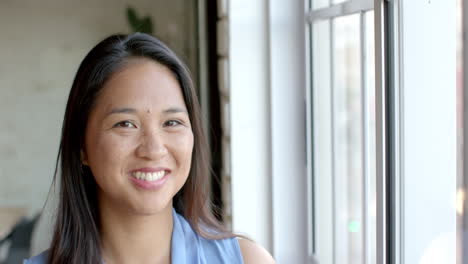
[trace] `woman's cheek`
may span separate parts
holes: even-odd
[[[187,158],[187,159],[191,160],[192,153],[194,144],[193,134],[190,132],[191,133],[187,133],[183,138],[180,143],[181,144],[181,148],[185,154],[185,155]]]
[[[176,158],[178,162],[182,163],[184,167],[186,166],[190,166],[191,158],[192,158],[193,144],[193,134],[188,132],[184,132],[186,133],[175,134],[171,136],[168,140],[171,142],[172,148],[175,152],[177,156]]]
[[[131,150],[132,142],[131,138],[124,138],[115,135],[103,133],[96,138],[95,146],[94,149],[96,150],[93,156],[97,162],[97,166],[101,167],[101,170],[110,170],[119,168],[123,164],[125,155],[126,157]]]

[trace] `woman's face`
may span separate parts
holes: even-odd
[[[85,134],[85,146],[82,154],[83,162],[90,167],[98,186],[99,205],[129,212],[133,214],[148,215],[158,213],[172,205],[172,199],[184,184],[190,171],[193,146],[193,135],[187,110],[179,84],[170,70],[159,64],[146,59],[132,59],[122,70],[114,74],[104,86],[90,114]]]

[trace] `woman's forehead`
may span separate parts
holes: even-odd
[[[117,72],[106,82],[100,95],[97,99],[96,105],[104,106],[109,111],[114,108],[130,107],[137,108],[148,108],[150,111],[155,108],[179,108],[186,109],[181,87],[171,71],[166,67],[150,60],[134,61],[124,66],[124,68]]]

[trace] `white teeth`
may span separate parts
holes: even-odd
[[[141,178],[142,174],[142,173],[138,171],[138,172],[135,173],[135,177],[138,179],[141,179],[142,177]]]
[[[138,179],[148,181],[153,181],[161,179],[165,174],[165,171],[161,171],[149,173],[141,172],[142,171],[138,171],[133,173],[133,176]]]

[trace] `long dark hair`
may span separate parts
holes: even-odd
[[[192,157],[192,164],[187,181],[180,191],[174,197],[173,204],[176,211],[184,216],[198,234],[206,238],[215,239],[234,237],[213,216],[210,210],[210,201],[208,196],[209,158],[206,139],[202,128],[199,104],[188,69],[184,64],[166,45],[156,38],[142,33],[137,33],[130,35],[113,35],[103,40],[92,49],[83,60],[76,74],[68,99],[63,123],[61,140],[57,160],[55,176],[60,175],[60,194],[56,222],[52,241],[48,256],[48,262],[52,264],[73,263],[101,263],[102,259],[100,247],[99,212],[96,191],[97,186],[89,167],[81,165],[80,152],[84,143],[85,130],[89,116],[96,99],[105,83],[115,72],[122,68],[129,59],[141,57],[155,61],[171,70],[178,81],[181,88],[191,123],[194,137],[194,147]],[[56,172],[60,166],[60,173]]]

